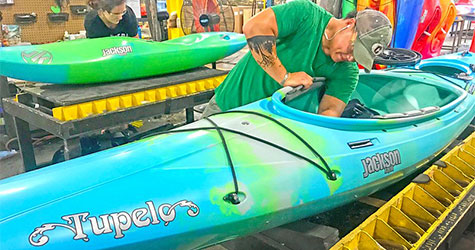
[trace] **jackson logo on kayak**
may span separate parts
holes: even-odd
[[[40,50],[36,51],[22,51],[21,55],[24,62],[26,63],[45,64],[49,64],[51,63],[53,59],[53,55],[48,51],[43,50]]]
[[[133,52],[133,50],[131,46],[130,45],[128,46],[123,46],[115,47],[104,49],[102,51],[103,53],[103,57],[113,55],[119,55],[123,56]]]
[[[394,171],[394,167],[401,164],[401,158],[399,150],[395,150],[382,153],[377,153],[374,155],[365,158],[361,160],[364,169],[363,176],[365,178],[374,173],[383,170],[386,174]]]
[[[119,239],[124,237],[124,233],[131,228],[132,223],[138,228],[159,224],[162,220],[167,227],[169,223],[175,220],[176,216],[176,207],[188,207],[187,214],[191,217],[196,217],[199,213],[199,207],[191,201],[181,200],[172,205],[170,204],[162,204],[156,209],[154,203],[150,201],[145,202],[146,207],[138,208],[129,213],[124,211],[100,215],[99,217],[91,216],[89,212],[85,212],[68,215],[60,217],[67,223],[46,223],[36,228],[29,236],[29,241],[32,246],[42,246],[49,242],[49,237],[43,234],[47,231],[55,230],[58,226],[69,230],[74,234],[73,240],[78,240],[89,241],[89,237],[83,228],[90,228],[94,234],[98,236],[104,234],[115,232],[114,238]],[[102,220],[101,224],[98,220]]]

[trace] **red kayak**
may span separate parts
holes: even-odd
[[[429,44],[430,41],[429,38],[439,24],[441,20],[442,16],[442,11],[439,0],[425,0],[420,20],[419,25],[412,48],[414,50],[420,52],[427,46],[431,46]]]
[[[451,27],[456,17],[457,13],[455,6],[451,0],[440,0],[440,5],[442,13],[442,16],[441,20],[428,39],[428,43],[421,52],[423,58],[429,58],[439,56],[443,44],[446,37],[447,33]]]

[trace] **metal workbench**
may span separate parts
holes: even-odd
[[[214,93],[213,89],[175,98],[168,98],[163,101],[149,103],[138,106],[108,112],[79,119],[67,121],[62,121],[53,117],[52,108],[71,105],[154,89],[189,82],[225,75],[229,72],[202,67],[186,71],[150,78],[110,83],[89,85],[64,85],[36,83],[19,87],[18,102],[12,97],[3,98],[3,109],[13,118],[20,148],[23,164],[26,172],[37,168],[30,130],[30,126],[42,129],[64,140],[65,160],[80,156],[81,152],[79,136],[95,132],[108,128],[153,116],[175,113],[185,109],[187,122],[193,122],[193,107],[197,105],[207,103]],[[1,85],[6,86],[7,77],[0,76]]]

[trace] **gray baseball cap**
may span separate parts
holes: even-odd
[[[373,66],[374,58],[378,55],[382,53],[384,49],[388,47],[392,36],[392,27],[388,18],[382,13],[378,11],[370,9],[364,9],[366,10],[359,11],[356,16],[356,24],[357,38],[354,44],[353,54],[356,61],[365,68],[368,73]]]

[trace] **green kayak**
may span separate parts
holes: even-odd
[[[163,42],[146,41],[134,38],[122,37],[112,37],[92,39],[85,39],[39,45],[0,48],[0,75],[28,81],[62,84],[88,84],[133,79],[181,71],[201,66],[216,61],[232,54],[244,47],[247,43],[243,34],[224,32],[194,34]]]

